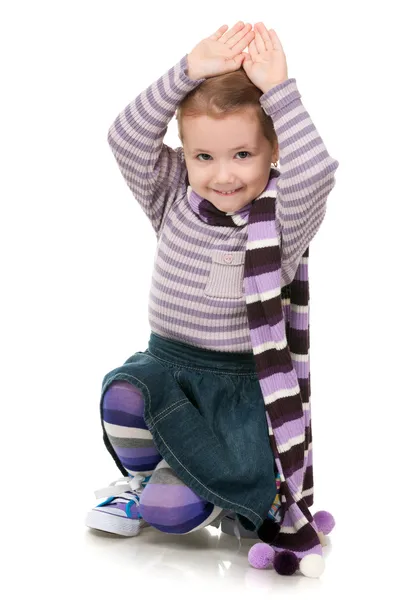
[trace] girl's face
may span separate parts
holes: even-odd
[[[268,183],[272,161],[276,162],[279,156],[277,146],[274,150],[271,144],[263,135],[261,125],[250,107],[234,115],[229,115],[219,120],[207,116],[191,117],[182,117],[183,147],[190,185],[195,192],[212,203],[215,207],[224,212],[236,212],[262,193]],[[217,192],[233,192],[231,195],[223,195]]]

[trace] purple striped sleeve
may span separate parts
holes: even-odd
[[[335,172],[339,164],[328,152],[308,113],[302,103],[295,79],[291,78],[276,86],[260,97],[260,102],[263,109],[272,119],[278,139],[281,177],[280,175],[277,188],[277,219],[282,247],[282,276],[286,283],[292,281],[301,257],[319,228],[325,215],[327,198],[335,183]]]
[[[159,234],[164,219],[170,207],[185,186],[187,171],[181,147],[173,149],[163,143],[167,128],[179,104],[188,93],[199,85],[204,79],[192,80],[187,76],[187,53],[181,60],[135,98],[117,117],[108,130],[108,142],[123,176],[132,193],[150,220],[155,232]]]

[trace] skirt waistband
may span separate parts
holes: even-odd
[[[233,373],[245,373],[257,375],[255,359],[253,353],[222,352],[200,348],[186,343],[163,337],[151,331],[148,347],[149,352],[156,357],[171,363],[189,367],[195,367],[208,369],[225,371],[229,370]]]

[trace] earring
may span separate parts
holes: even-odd
[[[278,164],[279,163],[276,162],[272,163],[275,168],[277,168]]]

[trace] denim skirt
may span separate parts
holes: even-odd
[[[103,378],[100,406],[103,440],[121,472],[128,475],[109,442],[103,423],[102,408],[104,393],[114,380],[127,381],[139,388],[144,398],[144,419],[158,451],[182,481],[198,495],[213,504],[236,514],[243,527],[251,531],[257,530],[266,519],[276,494],[275,463],[269,440],[265,409],[253,353],[238,353],[211,351],[166,338],[152,332],[145,352],[137,352],[120,367],[114,369]]]

